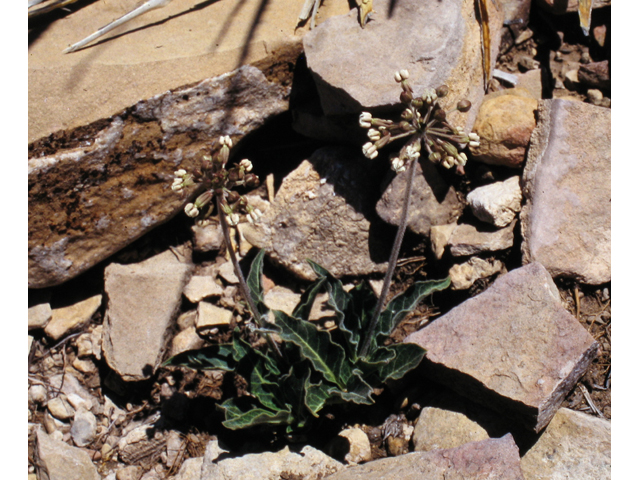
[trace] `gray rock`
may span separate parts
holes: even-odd
[[[444,180],[433,163],[427,160],[421,160],[417,166],[412,189],[407,227],[415,233],[429,237],[431,226],[455,223],[462,213],[464,206],[453,187]],[[399,224],[409,170],[395,176],[376,205],[376,211],[383,220],[393,225]]]
[[[186,298],[193,303],[197,303],[205,298],[213,296],[221,296],[223,292],[222,287],[217,283],[215,281],[213,277],[208,275],[204,276],[194,275],[189,281],[183,292]]]
[[[490,260],[486,260],[479,257],[474,257],[461,264],[457,264],[452,266],[449,271],[449,275],[451,278],[451,286],[452,290],[464,290],[468,289],[478,280],[482,278],[487,278],[501,271],[506,271],[504,263],[498,259]]]
[[[490,252],[504,250],[513,246],[515,221],[514,219],[509,226],[500,229],[490,228],[480,230],[478,227],[466,224],[459,224],[453,231],[448,243],[452,256],[464,256],[473,255],[482,252]]]
[[[531,94],[533,98],[538,99],[542,99],[542,74],[540,69],[533,69],[535,70],[530,70],[524,73],[517,73],[515,74],[518,80],[517,87],[527,90]]]
[[[317,151],[284,179],[270,208],[265,212],[261,222],[253,229],[245,232],[248,241],[260,248],[265,248],[270,258],[304,279],[311,280],[316,276],[305,260],[310,259],[321,265],[337,277],[348,275],[364,275],[375,272],[384,272],[386,268],[386,259],[391,241],[385,234],[384,224],[376,217],[372,207],[379,190],[378,180],[372,175],[370,161],[363,158],[359,151],[343,148],[326,147]]]
[[[85,451],[78,448],[69,446],[64,442],[51,438],[39,428],[36,433],[36,465],[38,478],[52,480],[100,480],[100,476],[97,471],[89,456]]]
[[[167,340],[168,329],[178,312],[182,293],[193,266],[179,262],[173,253],[169,250],[140,263],[131,265],[110,264],[105,270],[105,290],[109,299],[104,323],[103,342],[104,355],[110,367],[125,381],[139,381],[150,377],[161,360]]]
[[[97,421],[95,416],[91,412],[84,409],[80,409],[75,412],[73,423],[71,427],[71,436],[75,445],[79,447],[85,447],[94,441],[96,437],[97,427]]]
[[[427,407],[422,410],[415,426],[413,437],[413,443],[416,451],[428,451],[436,449],[448,449],[458,447],[470,442],[486,440],[489,436],[486,430],[462,413],[434,407]]]
[[[524,480],[520,465],[519,451],[511,435],[508,434],[499,439],[489,439],[477,442],[471,442],[456,448],[432,450],[428,452],[415,452],[400,456],[380,459],[361,465],[350,467],[336,474],[326,477],[326,480],[366,480],[387,478],[392,479],[415,480],[440,480],[444,478],[474,480],[494,478],[504,480]]]
[[[516,175],[502,182],[497,182],[484,186],[476,188],[467,195],[467,200],[473,213],[478,219],[492,224],[497,227],[504,227],[510,224],[517,214],[521,209],[522,194],[519,182],[520,178]]]
[[[84,402],[84,406],[88,409],[93,408],[98,404],[98,399],[93,396],[79,381],[75,376],[67,372],[64,377],[64,384],[62,381],[63,378],[61,374],[55,375],[50,378],[50,383],[59,389],[61,385],[62,391],[68,399],[75,399],[73,401],[80,406],[80,402]]]
[[[332,17],[307,34],[303,41],[308,66],[312,73],[320,96],[323,111],[327,115],[358,113],[364,109],[398,107],[400,90],[393,80],[394,72],[401,69],[409,70],[411,85],[420,93],[426,88],[447,84],[451,90],[450,98],[453,105],[462,98],[468,98],[474,106],[469,113],[451,117],[454,124],[470,127],[484,92],[480,32],[477,26],[473,1],[465,0],[438,2],[378,0],[370,21],[363,30],[358,23],[355,8],[347,15]],[[494,63],[500,42],[498,35],[503,17],[493,4],[488,6],[492,36],[491,58]]]
[[[98,294],[70,306],[54,309],[52,313],[51,319],[45,327],[45,333],[54,340],[58,340],[74,329],[80,328],[89,323],[94,313],[100,308],[102,301],[102,295]]]
[[[313,480],[327,476],[344,468],[342,464],[318,450],[310,446],[306,446],[298,453],[290,452],[288,446],[278,452],[267,452],[259,454],[249,454],[239,457],[220,460],[215,463],[203,462],[203,469],[201,480],[226,480],[234,478],[241,478],[245,480],[279,480],[283,478],[295,478],[299,480]]]
[[[222,229],[219,223],[210,223],[204,226],[194,225],[191,227],[193,234],[194,246],[194,250],[198,252],[207,252],[220,250],[224,244],[224,238]]]
[[[549,273],[537,262],[512,271],[496,280],[487,290],[459,305],[421,330],[408,336],[405,341],[419,344],[427,350],[424,374],[447,385],[460,394],[514,418],[533,431],[538,432],[548,424],[567,394],[586,371],[597,352],[598,344],[571,314],[564,309],[557,289]]]
[[[610,71],[609,66],[609,60],[590,63],[580,65],[578,72],[578,81],[588,87],[607,90],[611,89]]]
[[[538,125],[533,134],[523,179],[523,192],[525,200],[521,214],[523,242],[523,263],[540,262],[555,277],[569,277],[583,283],[602,284],[611,280],[611,110],[584,103],[556,99],[540,101]]]
[[[171,430],[167,436],[166,447],[166,466],[170,468],[177,463],[176,462],[183,453],[185,448],[185,440],[179,432],[175,430]]]
[[[561,408],[532,448],[528,450],[521,460],[521,466],[526,478],[545,480],[553,480],[567,478],[572,478],[584,480],[603,480],[611,478],[611,422],[605,419],[601,419],[590,415],[565,408]]]
[[[89,146],[72,146],[45,157],[35,157],[29,160],[29,287],[36,288],[57,285],[85,271],[172,217],[181,210],[188,198],[177,195],[170,188],[173,172],[179,168],[191,169],[197,166],[196,153],[203,148],[211,148],[211,141],[222,135],[231,135],[235,141],[264,124],[270,118],[287,110],[290,87],[271,82],[260,70],[252,66],[244,66],[233,72],[202,81],[196,85],[177,89],[138,103],[131,110],[114,116],[92,140]],[[67,192],[63,197],[58,191]]]
[[[44,328],[50,320],[52,316],[52,312],[49,302],[32,306],[28,310],[28,330]]]

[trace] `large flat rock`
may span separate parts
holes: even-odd
[[[306,0],[289,0],[285,2],[265,2],[261,0],[233,0],[217,1],[185,0],[173,1],[166,7],[149,12],[114,30],[82,50],[69,54],[62,54],[64,49],[126,13],[139,3],[135,0],[111,0],[107,2],[83,2],[82,8],[70,8],[75,11],[49,23],[46,29],[34,27],[29,33],[29,142],[63,129],[75,128],[115,114],[139,101],[172,89],[231,71],[242,65],[261,61],[284,49],[292,47],[301,48],[301,38],[308,28],[296,29],[298,13]],[[326,2],[319,11],[318,23],[332,15],[348,12],[347,2]]]
[[[375,9],[364,29],[356,21],[357,12],[355,8],[346,15],[332,17],[304,37],[303,42],[308,65],[316,81],[324,113],[330,115],[360,112],[364,109],[399,107],[399,87],[393,80],[394,71],[406,68],[410,74],[410,84],[419,95],[427,88],[447,84],[451,92],[448,97],[452,103],[466,97],[474,104],[469,113],[458,116],[452,114],[450,120],[470,128],[484,93],[481,46],[481,33],[475,11],[475,0],[454,0],[443,2],[376,0]],[[487,5],[489,11],[492,47],[491,52],[492,63],[496,59],[503,16],[490,1]]]
[[[419,344],[427,350],[425,370],[426,375],[448,386],[460,394],[518,420],[526,427],[538,432],[548,424],[566,395],[586,371],[597,352],[597,343],[571,314],[563,308],[558,291],[549,273],[537,262],[510,272],[499,278],[483,293],[464,302],[423,329],[408,336],[405,341]]]
[[[521,465],[525,478],[533,480],[554,480],[564,478],[572,478],[584,480],[605,480],[611,478],[611,421],[565,408],[561,408],[535,444],[522,458]]]
[[[472,480],[488,479],[515,480],[524,480],[520,465],[519,451],[511,435],[508,434],[499,439],[488,439],[476,442],[471,442],[455,448],[447,449],[437,449],[426,452],[415,452],[403,455],[376,460],[360,465],[347,468],[326,478],[326,480],[361,480],[384,479],[423,480],[440,480],[444,478]]]
[[[217,149],[219,135],[230,135],[236,142],[274,116],[287,110],[291,76],[288,62],[271,64],[272,70],[263,71],[253,66],[245,66],[233,72],[205,80],[195,85],[164,93],[141,102],[112,118],[69,133],[62,142],[44,140],[33,145],[29,162],[29,212],[28,227],[29,249],[29,288],[41,288],[60,284],[82,273],[180,212],[188,197],[178,195],[170,189],[174,171],[181,167],[191,172],[199,163],[196,156],[199,151]],[[298,55],[293,50],[291,60]]]
[[[521,214],[523,239],[522,250],[524,263],[539,262],[555,277],[568,277],[587,284],[602,284],[611,280],[611,110],[580,102],[556,99],[540,101],[538,123],[533,133],[523,176],[523,193],[525,201]]]
[[[245,236],[250,243],[266,250],[269,257],[299,277],[310,280],[316,277],[305,259],[310,259],[321,265],[337,277],[385,272],[391,242],[386,225],[376,217],[373,205],[379,191],[379,178],[373,174],[370,161],[363,158],[358,150],[334,147],[327,147],[316,151],[312,156],[284,178],[273,203],[265,212],[259,224],[254,228],[245,230]]]
[[[110,367],[126,381],[140,381],[150,377],[161,360],[168,341],[169,327],[177,315],[181,300],[182,291],[189,278],[192,266],[179,261],[172,251],[168,250],[139,263],[130,265],[110,264],[105,270],[105,291],[108,297],[108,303],[105,318],[102,344],[105,358]]]

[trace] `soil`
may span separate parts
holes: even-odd
[[[193,371],[175,368],[161,368],[151,380],[133,385],[120,382],[103,361],[95,361],[95,371],[83,374],[72,368],[77,354],[75,343],[78,331],[55,344],[37,331],[29,358],[29,384],[46,384],[51,399],[57,388],[49,383],[51,376],[70,369],[88,390],[103,401],[106,393],[126,414],[116,422],[109,422],[106,416],[97,415],[104,431],[86,448],[102,473],[117,466],[104,446],[110,439],[120,438],[130,422],[148,419],[160,413],[162,421],[154,425],[161,443],[169,430],[178,430],[184,438],[183,449],[171,465],[162,464],[158,445],[119,460],[149,468],[157,468],[163,479],[173,475],[187,458],[201,456],[208,441],[215,435],[236,454],[277,450],[286,445],[308,444],[327,450],[339,431],[347,426],[360,425],[369,437],[375,459],[412,450],[412,445],[397,444],[392,431],[401,423],[414,424],[422,407],[431,401],[411,388],[413,373],[380,392],[375,405],[367,407],[326,408],[312,430],[302,435],[291,436],[276,428],[256,428],[249,434],[245,431],[234,432],[221,427],[222,414],[216,410],[216,402],[243,393],[246,381],[231,373]],[[561,63],[610,60],[610,7],[594,11],[592,27],[607,25],[607,40],[604,47],[580,32],[577,13],[556,17],[538,9],[533,1],[530,22],[531,38],[516,45],[507,36],[496,68],[510,72],[525,71],[531,60],[539,62],[544,76],[543,97],[570,96],[582,101],[587,100],[586,89],[577,84],[566,90]],[[561,279],[558,283],[565,308],[574,315],[600,344],[598,355],[583,378],[564,401],[563,406],[607,419],[611,419],[611,285],[588,286]],[[101,292],[104,267],[113,260],[122,263],[137,262],[168,248],[189,244],[190,219],[179,215],[81,276],[58,287],[51,288],[52,308]],[[244,142],[237,154],[241,158],[265,158],[254,164],[276,166],[277,170],[257,172],[262,180],[269,173],[276,175],[276,184],[304,158],[323,144],[295,133],[291,128],[291,118],[288,112],[252,135],[252,142]],[[407,233],[390,295],[400,293],[418,280],[445,277],[454,259],[446,256],[436,263],[426,239]],[[495,277],[477,281],[469,291],[440,291],[424,302],[398,326],[391,336],[396,343],[465,300],[482,292],[494,281]],[[30,157],[52,153],[62,146],[79,145],[91,140],[92,134],[105,126],[100,121],[83,129],[58,133],[29,145]],[[479,185],[511,175],[513,171],[470,162],[465,176],[450,178],[464,194]],[[302,291],[306,285],[300,282],[293,284],[287,273],[267,263],[264,274],[275,282]],[[520,237],[512,248],[488,258],[500,258],[509,270],[521,266]],[[29,403],[29,423],[43,424],[45,409]],[[194,262],[203,264],[216,262],[216,254],[194,254]],[[95,315],[85,332],[101,325],[104,313],[103,309]],[[29,466],[34,466],[34,434],[29,436]],[[521,447],[530,444],[530,437],[523,433],[515,438]],[[438,396],[447,389],[432,384],[428,394]],[[211,341],[228,341],[229,332],[219,332]],[[248,320],[248,313],[241,308],[239,296],[236,300],[236,311]],[[494,79],[490,89],[499,90],[509,86]],[[30,305],[43,292],[29,291]],[[368,281],[369,277],[345,279],[345,283]],[[245,329],[242,334],[253,343],[258,340]],[[184,300],[183,312],[195,306]],[[334,446],[331,453],[339,457],[340,449]],[[558,50],[564,62],[556,61]],[[605,97],[610,98],[610,91],[602,91]]]

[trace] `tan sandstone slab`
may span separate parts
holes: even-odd
[[[525,202],[521,211],[523,263],[540,262],[554,277],[568,277],[587,284],[601,284],[611,281],[611,110],[586,103],[556,99],[540,101],[538,124],[532,136],[522,183]]]
[[[62,54],[64,49],[126,13],[137,5],[136,0],[112,0],[89,3],[52,23],[29,44],[29,142],[59,130],[77,127],[112,115],[141,100],[178,87],[231,71],[242,65],[259,61],[273,54],[283,47],[299,45],[308,27],[296,30],[297,16],[305,0],[266,2],[259,0],[228,0],[212,2],[197,0],[176,0],[163,8],[151,11],[116,29],[94,42],[88,47],[70,54]],[[332,15],[346,13],[349,5],[345,2],[327,2],[319,11],[318,23]]]
[[[172,251],[168,250],[139,263],[130,265],[110,264],[105,270],[105,290],[108,300],[102,344],[105,357],[109,366],[126,381],[139,381],[150,377],[161,359],[168,340],[169,328],[179,309],[183,289],[191,272],[192,266],[178,261]]]
[[[533,263],[512,271],[499,278],[484,292],[462,303],[423,329],[408,336],[404,341],[418,344],[427,349],[424,374],[448,386],[460,394],[520,421],[525,427],[538,432],[548,424],[566,395],[586,371],[597,352],[598,344],[572,315],[563,308],[558,291],[551,277],[541,264]]]

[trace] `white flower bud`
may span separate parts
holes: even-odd
[[[374,142],[380,139],[381,137],[381,132],[377,130],[372,128],[368,130],[367,135],[370,140]]]
[[[452,168],[455,164],[455,158],[451,156],[446,156],[442,162],[442,165],[447,168]]]
[[[400,158],[396,157],[392,159],[391,166],[393,170],[397,173],[400,173],[406,170],[405,165],[405,164]]]
[[[176,179],[175,178],[171,187],[173,191],[178,192],[182,191],[184,187],[184,185],[182,180],[183,179],[177,178]]]
[[[373,159],[377,157],[378,153],[376,146],[372,143],[371,142],[367,142],[363,147],[363,152],[366,158]]]
[[[186,215],[193,218],[197,216],[198,216],[199,212],[198,208],[192,203],[188,203],[185,207],[184,212],[185,210]]]
[[[405,69],[401,69],[399,73],[403,80],[407,80],[409,78],[409,74],[407,70]]]
[[[470,141],[469,143],[469,147],[476,147],[476,148],[480,146],[480,142],[478,141]]]
[[[371,125],[372,117],[371,113],[367,112],[364,112],[360,115],[359,120],[359,125],[363,128],[371,128],[372,124]]]
[[[251,161],[247,159],[244,159],[239,162],[239,166],[243,168],[244,168],[245,171],[250,172],[253,168],[252,162]]]
[[[262,216],[262,213],[257,209],[252,209],[252,211],[247,215],[247,219],[252,225],[255,221],[255,223],[259,223]]]
[[[175,170],[174,175],[179,178],[180,178],[186,175],[187,174],[186,170],[182,169],[180,169],[176,171]]]
[[[472,142],[479,142],[480,138],[477,133],[473,132],[472,132],[468,134],[469,138]]]
[[[220,138],[220,142],[222,146],[226,146],[230,148],[232,147],[232,141],[230,137],[228,136],[221,136]]]
[[[230,214],[232,215],[227,216],[227,220],[229,225],[231,226],[235,226],[238,225],[240,219],[238,214],[234,213]]]

